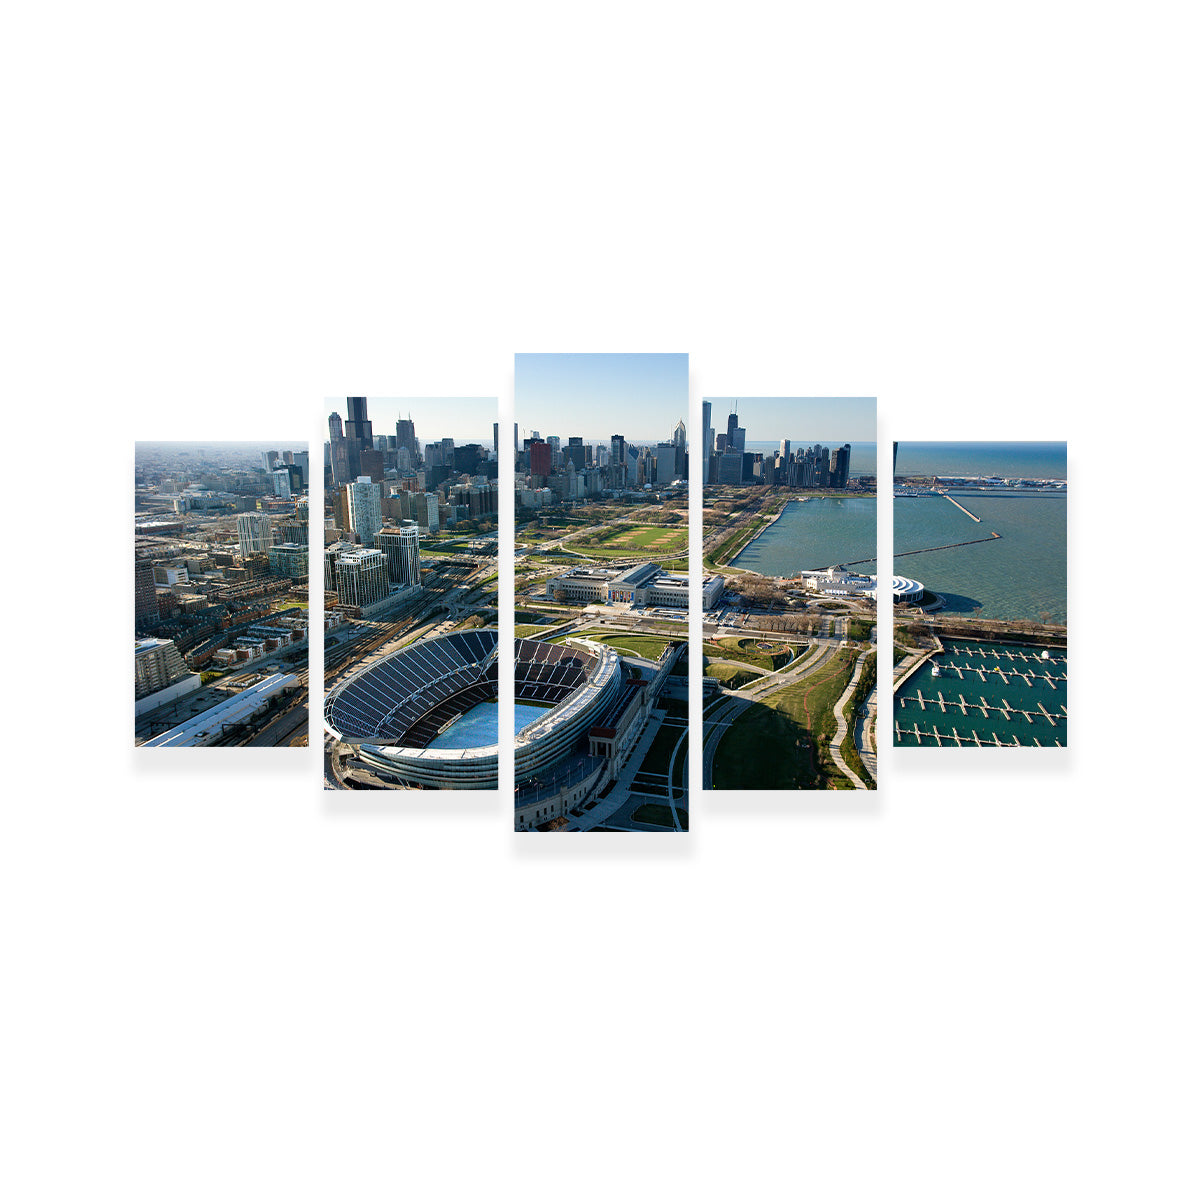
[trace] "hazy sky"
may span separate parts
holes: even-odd
[[[726,432],[728,416],[736,404],[740,426],[747,429],[747,441],[777,441],[786,437],[793,442],[793,450],[798,443],[834,445],[850,442],[872,442],[876,440],[876,400],[872,397],[805,397],[795,398],[773,397],[703,397],[712,404],[712,424],[718,433]]]
[[[608,443],[613,434],[622,434],[630,443],[669,441],[679,420],[688,425],[688,354],[516,354],[515,359],[515,413],[519,439],[529,436],[529,430],[537,429],[543,437],[558,435],[565,445],[568,436],[582,436],[587,444]]]
[[[498,398],[462,397],[416,397],[393,398],[367,397],[367,416],[371,420],[373,436],[395,435],[397,418],[410,418],[414,421],[416,435],[422,444],[451,436],[458,445],[476,442],[491,448],[493,436],[493,423],[498,420]],[[341,416],[344,430],[348,415],[348,406],[346,397],[326,398],[325,421],[325,439],[328,440],[328,414],[334,410]]]

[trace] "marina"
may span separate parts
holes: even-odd
[[[895,745],[1065,746],[1067,718],[1067,660],[1065,651],[1015,643],[987,643],[948,639],[943,641],[944,653],[932,656],[905,680],[894,697],[894,741]]]

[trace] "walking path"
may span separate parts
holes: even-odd
[[[834,711],[837,727],[829,748],[831,757],[838,769],[860,789],[867,790],[870,786],[845,761],[842,754],[841,747],[849,728],[842,710],[852,695],[864,668],[867,651],[858,657],[853,673],[844,691],[835,704]]]
[[[874,780],[878,780],[877,753],[877,720],[878,678],[866,700],[867,715],[856,722],[855,729],[855,740],[857,748],[864,765]]]

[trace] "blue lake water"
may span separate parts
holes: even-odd
[[[976,523],[943,496],[897,497],[893,502],[894,573],[917,579],[944,598],[946,611],[999,619],[1041,620],[1044,612],[1051,623],[1060,624],[1067,621],[1067,496],[1063,493],[1009,491],[994,493],[958,488],[950,494],[981,520]],[[1001,538],[927,553],[904,554],[900,553],[986,538],[995,530]]]
[[[866,560],[855,569],[875,574],[876,538],[876,499],[860,497],[814,497],[788,503],[779,519],[748,545],[733,561],[734,566],[772,576],[789,576],[801,571]]]
[[[938,475],[970,477],[1000,476],[1004,478],[1067,479],[1067,444],[1063,442],[900,442],[897,447],[895,471],[897,475]]]

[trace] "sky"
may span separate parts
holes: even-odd
[[[367,397],[367,415],[371,422],[373,436],[395,435],[397,418],[412,418],[416,434],[422,445],[450,436],[459,445],[477,442],[490,449],[493,441],[493,425],[499,418],[498,399],[493,397],[415,397],[391,398]],[[334,410],[342,417],[344,433],[348,415],[347,397],[338,397],[325,400],[324,440],[328,440],[328,414]]]
[[[728,416],[736,403],[740,426],[747,429],[747,442],[791,439],[794,449],[797,444],[842,444],[846,442],[874,442],[876,438],[876,398],[870,397],[703,397],[712,404],[712,424],[718,433],[726,432]]]
[[[688,424],[688,354],[612,354],[516,354],[515,359],[515,413],[519,439],[527,437],[535,429],[544,437],[557,435],[565,442],[569,436],[581,436],[589,444],[607,444],[615,433],[624,436],[627,442],[652,443],[670,440],[679,421]]]

